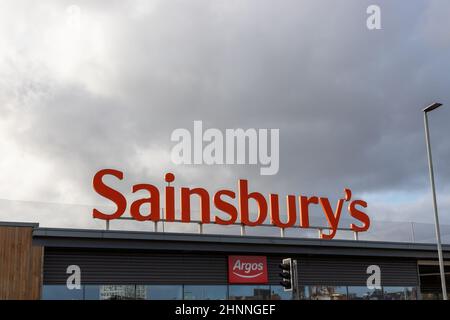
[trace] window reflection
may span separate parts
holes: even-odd
[[[417,298],[416,288],[410,287],[383,287],[384,295],[384,299],[387,300],[416,300]]]
[[[98,285],[85,285],[84,288],[84,299],[87,300],[99,300],[100,298],[100,286]]]
[[[47,300],[82,300],[84,299],[83,288],[82,286],[81,289],[77,289],[69,290],[66,285],[45,285],[44,287],[43,285],[42,295],[42,299]]]
[[[311,300],[346,300],[347,298],[347,287],[341,286],[309,286],[309,296]]]
[[[102,300],[142,300],[146,299],[146,293],[144,285],[101,285],[99,292],[99,299]]]
[[[284,287],[282,286],[270,286],[271,296],[271,300],[292,300],[292,291],[284,291]]]
[[[299,291],[298,295],[300,300],[308,300],[310,299],[309,294],[309,287],[307,286],[299,286],[298,292]]]
[[[229,288],[229,299],[232,300],[270,300],[270,286],[261,286],[255,285],[257,286],[245,285],[230,285]]]
[[[182,300],[183,296],[183,285],[146,285],[146,299],[151,300]]]
[[[348,299],[355,300],[383,300],[383,293],[381,288],[379,289],[368,289],[367,287],[359,286],[349,286],[348,289]]]
[[[223,300],[227,299],[227,285],[184,285],[184,299],[189,300]]]
[[[284,291],[283,286],[271,285],[183,285],[86,285],[78,289],[70,290],[64,285],[43,285],[42,299],[47,300],[139,300],[143,299],[156,300],[223,300],[227,299],[232,300],[293,300],[292,291]],[[299,286],[299,299],[324,300],[418,300],[418,287],[387,287],[371,290],[364,286]],[[424,299],[437,297],[424,295]]]

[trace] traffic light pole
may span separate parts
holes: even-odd
[[[293,260],[292,271],[293,275],[292,276],[293,281],[292,285],[293,293],[293,298],[296,300],[300,300],[299,290],[298,285],[298,267],[297,260]]]
[[[280,274],[282,281],[279,283],[284,287],[284,291],[292,291],[292,299],[296,300],[300,300],[300,295],[298,283],[299,283],[298,278],[298,267],[297,260],[293,260],[292,258],[285,258],[279,266],[282,271]]]

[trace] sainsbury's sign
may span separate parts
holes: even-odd
[[[254,283],[267,283],[268,279],[267,260],[265,256],[228,256],[228,282],[232,284],[241,283],[247,283],[245,284]]]
[[[124,172],[113,169],[104,169],[97,172],[93,179],[93,188],[101,196],[115,203],[116,211],[109,213],[93,208],[93,218],[108,220],[119,219],[129,207],[129,213],[134,220],[141,221],[161,221],[161,206],[165,208],[164,221],[176,221],[175,211],[176,203],[175,194],[179,194],[179,202],[181,221],[187,223],[191,222],[191,198],[195,195],[199,202],[201,222],[205,224],[213,223],[221,225],[235,224],[237,220],[242,224],[248,226],[257,226],[263,224],[268,217],[272,225],[282,228],[298,227],[305,228],[310,228],[310,207],[319,205],[328,223],[328,230],[321,230],[321,239],[333,239],[336,234],[343,211],[344,204],[347,204],[347,213],[354,221],[349,225],[350,229],[356,232],[363,232],[368,230],[370,226],[370,220],[365,210],[368,204],[360,199],[352,200],[352,193],[350,189],[344,189],[344,196],[338,200],[334,209],[329,199],[325,197],[298,195],[286,195],[286,218],[281,219],[278,194],[270,194],[267,198],[262,193],[249,190],[249,184],[247,180],[243,179],[238,180],[237,191],[222,189],[216,191],[212,197],[206,189],[199,187],[192,188],[182,187],[176,192],[175,187],[171,185],[175,180],[175,174],[167,173],[164,180],[168,184],[164,189],[164,197],[160,197],[160,190],[154,185],[146,183],[139,183],[131,186],[131,193],[146,192],[146,197],[135,200],[128,206],[126,198],[123,194],[105,183],[104,177],[108,176],[120,180],[124,180]],[[251,216],[249,207],[252,201],[256,205],[257,211],[256,217]],[[214,213],[211,207],[211,201],[215,208]],[[146,213],[142,214],[145,208]]]

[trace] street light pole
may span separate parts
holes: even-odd
[[[435,230],[436,234],[437,244],[439,263],[441,282],[442,288],[443,300],[447,300],[447,295],[445,275],[443,256],[441,242],[440,229],[438,211],[437,206],[433,167],[431,150],[429,130],[428,123],[428,112],[429,112],[443,105],[439,103],[435,103],[423,109],[424,115],[425,132],[427,149],[430,179],[432,192],[433,204],[435,220]]]

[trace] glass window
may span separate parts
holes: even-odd
[[[271,296],[271,300],[292,300],[292,291],[284,291],[284,287],[282,286],[271,285],[270,288]]]
[[[348,299],[353,300],[383,300],[383,293],[381,289],[369,289],[365,286],[349,286],[348,289]]]
[[[82,289],[77,289],[69,290],[66,285],[45,285],[43,286],[42,295],[42,299],[45,300],[83,300],[84,296],[83,295],[83,287],[80,288]]]
[[[383,287],[384,297],[385,300],[416,300],[417,298],[416,288],[414,287]]]
[[[346,300],[347,298],[347,287],[343,286],[310,286],[308,287],[309,291],[309,296],[311,300]]]
[[[84,299],[87,300],[99,300],[100,298],[100,286],[98,285],[85,285],[84,288]]]
[[[300,286],[298,287],[299,295],[299,299],[302,300],[308,300],[310,299],[309,294],[309,287],[307,286]]]
[[[99,288],[99,300],[139,300],[145,299],[146,295],[145,286],[141,285],[101,285]]]
[[[182,300],[183,296],[183,285],[146,285],[146,299],[151,300]]]
[[[223,300],[227,299],[227,285],[184,285],[184,299],[189,300]]]
[[[270,287],[267,285],[254,285],[256,286],[248,285],[230,285],[229,288],[229,299],[232,300],[270,300],[271,294]]]

